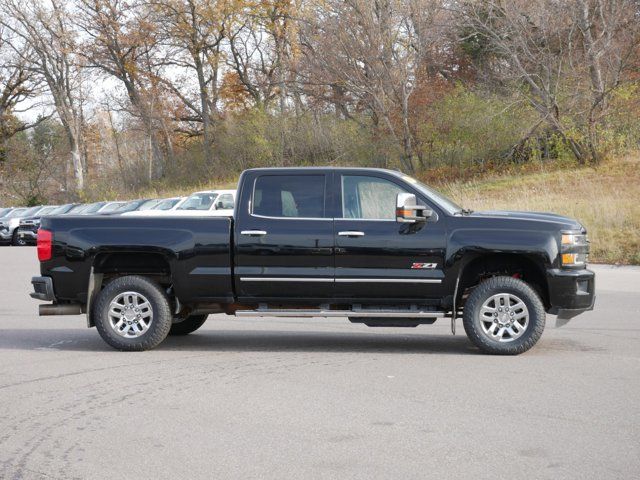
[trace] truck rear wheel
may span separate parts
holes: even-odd
[[[522,353],[533,347],[541,336],[545,326],[546,317],[543,303],[536,291],[523,281],[515,278],[504,276],[490,278],[480,283],[472,292],[466,302],[464,309],[463,323],[465,331],[469,339],[484,352],[492,354],[513,355]]]
[[[93,313],[95,324],[100,335],[106,343],[119,350],[126,351],[141,351],[151,349],[160,344],[167,336],[172,324],[172,313],[167,297],[159,285],[150,279],[142,276],[125,276],[112,280],[97,296]]]
[[[204,314],[202,315],[192,315],[187,318],[176,323],[173,323],[169,332],[169,335],[173,336],[177,336],[186,335],[193,332],[197,330],[204,324],[207,319],[208,315]]]

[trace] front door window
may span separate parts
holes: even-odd
[[[385,179],[370,176],[342,175],[342,218],[349,219],[376,220],[395,220],[396,194],[405,192],[401,187]]]

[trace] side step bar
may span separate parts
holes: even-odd
[[[303,309],[284,309],[280,310],[272,309],[261,309],[252,310],[237,310],[234,315],[241,317],[260,317],[264,316],[281,317],[374,317],[397,318],[443,318],[446,312],[430,311],[408,310],[366,310],[362,309],[356,310],[337,310],[321,309],[317,310]]]

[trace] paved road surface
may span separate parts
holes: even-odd
[[[28,298],[29,278],[38,271],[34,248],[1,247],[0,251],[0,471],[1,479],[24,478],[189,478],[305,478],[422,478],[640,479],[640,268],[597,267],[597,310],[574,319],[568,326],[556,330],[552,318],[537,348],[516,358],[479,355],[463,334],[451,336],[447,322],[410,329],[370,329],[337,319],[290,320],[262,319],[239,320],[214,315],[202,329],[189,337],[169,340],[153,352],[119,353],[105,346],[94,329],[85,329],[83,317],[36,317],[37,302]]]

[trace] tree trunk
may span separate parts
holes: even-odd
[[[70,141],[72,163],[75,181],[76,191],[82,191],[84,188],[84,171],[82,159],[82,155],[79,143],[76,139],[71,136]]]
[[[201,55],[197,51],[193,56],[195,66],[198,80],[200,101],[203,126],[203,154],[206,165],[212,165],[212,131],[209,95],[205,78],[204,67],[199,55]]]
[[[403,165],[408,169],[408,173],[413,174],[415,171],[413,163],[413,138],[409,123],[409,108],[408,104],[409,98],[409,92],[408,92],[405,84],[403,84],[401,89],[402,113],[402,127],[403,137],[402,141],[403,145]]]

